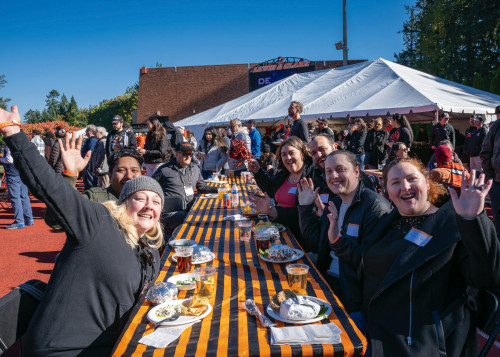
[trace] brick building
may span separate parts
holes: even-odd
[[[169,116],[170,120],[174,122],[204,111],[249,93],[249,70],[258,63],[251,64],[240,64],[172,67],[150,68],[143,67],[140,71],[137,117],[137,123],[144,123],[148,117],[159,112],[164,116]],[[342,66],[342,61],[313,61],[317,70],[331,69]],[[363,60],[351,60],[349,65],[365,61]]]

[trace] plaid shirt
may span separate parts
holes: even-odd
[[[36,134],[30,142],[35,144],[41,156],[45,157],[45,144],[43,140],[40,136],[37,135]]]

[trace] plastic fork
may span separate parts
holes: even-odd
[[[180,309],[179,309],[171,316],[161,320],[153,324],[153,327],[157,327],[158,326],[162,323],[165,322],[169,322],[177,320],[180,317],[181,313]]]

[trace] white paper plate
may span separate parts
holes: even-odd
[[[173,247],[178,246],[195,246],[199,244],[196,241],[187,239],[175,239],[170,241],[169,240],[169,245]]]
[[[265,257],[261,255],[258,256],[263,260],[267,262],[274,263],[287,263],[295,261],[303,257],[304,256],[304,252],[302,250],[298,249],[293,249],[292,247],[292,249],[294,252],[294,254],[290,259],[286,260],[272,260]]]
[[[177,320],[173,321],[166,321],[161,324],[163,326],[173,326],[187,324],[203,319],[206,316],[211,313],[212,309],[212,305],[208,304],[207,310],[199,316],[185,316],[181,315]],[[191,299],[182,299],[180,300],[172,300],[156,306],[148,312],[147,317],[150,322],[155,323],[162,320],[164,318],[156,316],[156,311],[163,307],[171,304],[176,305],[181,304],[186,301]]]
[[[204,195],[200,197],[203,199],[211,199],[218,198],[218,193],[210,193],[206,194],[204,194]]]
[[[199,260],[192,260],[192,264],[200,264],[207,263],[211,261],[215,258],[215,255],[212,251],[210,254],[210,257],[205,259]],[[175,253],[172,257],[172,261],[176,263],[177,263],[177,257]]]
[[[319,321],[320,321],[325,318],[322,316],[307,320],[291,320],[283,318],[271,308],[271,305],[269,304],[266,309],[266,311],[270,317],[271,317],[276,320],[288,323],[295,324],[306,324],[313,323]],[[311,297],[307,296],[307,299],[313,301],[317,303],[321,306],[322,305],[327,305],[328,309],[324,314],[324,315],[328,316],[332,313],[332,309],[331,305],[327,302],[323,300],[316,297]]]
[[[193,280],[193,283],[189,285],[177,285],[177,281],[180,281],[194,279],[194,274],[192,273],[185,273],[183,274],[179,274],[171,277],[167,279],[167,282],[172,282],[170,283],[176,284],[178,290],[191,290],[195,288],[196,284]]]

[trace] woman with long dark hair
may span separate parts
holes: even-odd
[[[390,124],[392,128],[389,133],[389,137],[386,143],[387,146],[390,147],[396,142],[403,142],[409,150],[414,138],[412,129],[406,116],[395,113],[390,119]]]
[[[408,158],[408,148],[405,143],[401,142],[396,142],[391,146],[386,162],[386,164],[388,164],[396,159],[401,158]]]
[[[223,168],[227,161],[227,157],[226,153],[228,148],[226,142],[218,136],[216,129],[212,127],[209,127],[205,129],[203,137],[198,148],[198,157],[202,164],[202,169],[201,173],[203,178],[206,179],[213,173],[218,172]]]
[[[145,143],[143,148],[138,147],[136,150],[144,157],[144,166],[146,169],[146,176],[151,177],[158,167],[163,164],[163,158],[166,153],[171,150],[170,141],[168,138],[167,133],[165,129],[156,117],[150,117],[147,121],[148,132],[147,134]]]

